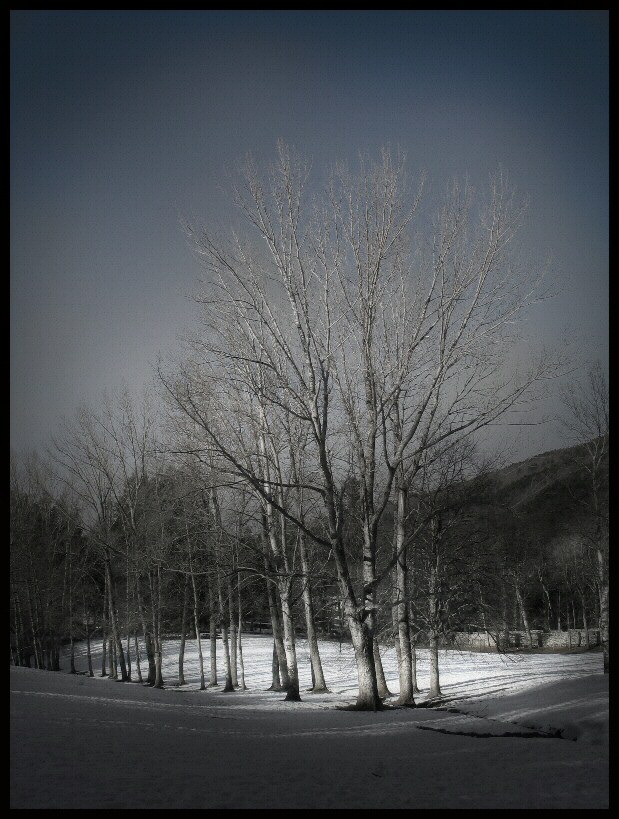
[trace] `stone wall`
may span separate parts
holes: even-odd
[[[497,637],[501,643],[501,648],[511,650],[526,649],[530,647],[528,636],[525,631],[509,631],[507,644],[503,634],[499,635],[482,632],[458,632],[454,635],[453,646],[462,649],[482,651],[497,651]],[[537,629],[531,629],[533,648],[564,649],[586,647],[586,634],[584,629],[571,629],[567,631],[544,631]],[[598,629],[589,629],[589,647],[600,646],[600,633]]]

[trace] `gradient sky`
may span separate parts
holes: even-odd
[[[81,401],[95,406],[103,390],[147,382],[158,353],[173,349],[195,315],[189,297],[199,271],[179,225],[179,213],[207,224],[225,214],[226,171],[250,151],[260,160],[272,158],[278,137],[293,145],[319,169],[363,151],[374,153],[385,143],[406,150],[411,171],[426,170],[433,190],[440,190],[451,176],[466,174],[482,185],[499,162],[530,204],[524,236],[531,259],[549,260],[559,295],[532,314],[530,334],[549,344],[566,345],[574,361],[608,356],[608,15],[607,11],[511,12],[257,12],[11,11],[11,445],[18,450],[45,447],[63,415],[71,416]],[[525,430],[518,444],[521,457],[561,445],[552,423]],[[557,409],[551,395],[537,415]]]

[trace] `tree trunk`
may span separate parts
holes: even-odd
[[[51,634],[46,630],[44,631],[45,637],[46,647],[45,651],[46,661],[46,667],[48,671],[54,671],[53,658],[53,639]]]
[[[288,682],[285,701],[300,701],[300,692],[296,651],[295,631],[291,604],[292,582],[286,554],[286,533],[284,516],[280,514],[280,531],[281,545],[278,544],[274,526],[272,503],[266,502],[266,511],[267,535],[271,548],[271,552],[280,570],[280,574],[277,585],[281,602],[282,620],[284,644],[288,677]],[[279,502],[283,504],[281,497]]]
[[[139,577],[136,580],[136,596],[144,640],[149,670],[147,677],[147,685],[152,686],[155,684],[156,676],[156,668],[154,648],[149,628],[147,626],[147,621],[145,616]]]
[[[31,652],[27,652],[27,634],[25,625],[23,619],[22,606],[20,601],[18,608],[18,615],[20,631],[22,638],[22,663],[27,667],[31,667],[30,662]]]
[[[178,662],[178,682],[179,686],[185,685],[184,670],[184,658],[187,627],[187,614],[188,606],[189,584],[189,579],[187,575],[184,576],[183,603],[181,626],[180,642]]]
[[[116,606],[114,592],[114,588],[110,566],[111,560],[109,550],[106,550],[105,561],[105,569],[107,574],[108,580],[109,612],[111,630],[118,661],[120,667],[121,681],[128,681],[127,672],[120,634],[118,627],[116,613]]]
[[[375,633],[373,643],[373,654],[376,672],[377,686],[380,699],[385,699],[391,696],[391,693],[388,688],[385,676],[379,648],[379,643]]]
[[[200,690],[205,690],[206,686],[205,683],[204,664],[200,631],[199,614],[199,604],[195,576],[193,570],[193,566],[191,566],[190,574],[193,597],[193,610],[194,626],[196,637],[199,660],[200,676]]]
[[[233,589],[232,576],[228,576],[228,604],[229,626],[230,643],[231,671],[232,684],[236,689],[238,686],[237,644],[237,638],[235,618]]]
[[[546,627],[549,632],[551,630],[552,608],[549,592],[540,575],[540,582],[545,597],[546,603]]]
[[[351,579],[344,546],[333,499],[333,487],[328,487],[329,491],[325,493],[329,525],[329,531],[345,615],[355,654],[359,689],[355,709],[376,711],[382,709],[382,701],[378,694],[373,648],[373,631],[360,614]]]
[[[428,609],[428,619],[429,627],[428,631],[429,643],[430,683],[429,697],[433,699],[441,697],[438,648],[439,642],[437,629],[440,623],[439,612],[439,601],[436,591],[438,584],[438,566],[433,562],[431,566],[429,582]]]
[[[126,614],[125,622],[126,630],[126,664],[127,680],[131,681],[132,677],[131,660],[131,651],[130,642],[131,638],[130,629],[130,578],[129,555],[129,546],[127,542],[126,561],[126,585],[125,592]]]
[[[149,581],[149,587],[151,598],[151,613],[153,628],[153,635],[155,666],[155,675],[154,688],[164,688],[164,682],[162,672],[162,648],[160,630],[160,585],[159,566],[156,575],[149,569],[148,575]]]
[[[225,675],[225,679],[224,692],[232,692],[235,690],[232,681],[232,677],[230,651],[230,646],[226,621],[226,615],[219,571],[217,567],[217,585],[219,604],[219,613],[224,651]]]
[[[15,612],[16,634],[16,648],[21,666],[22,665],[26,664],[25,652],[26,634],[22,614],[22,607],[19,598],[15,595]]]
[[[270,551],[278,573],[277,584],[281,602],[282,621],[288,681],[285,701],[300,701],[300,696],[294,626],[291,601],[292,581],[287,555],[286,519],[281,511],[279,515],[279,542],[276,534],[273,505],[270,500],[266,500],[264,506],[262,520]],[[263,473],[264,486],[267,494],[274,490],[270,483],[269,462],[266,456],[265,415],[261,405],[261,419],[263,427],[259,436],[260,452],[264,460]],[[277,492],[282,509],[284,505],[283,491],[280,486]],[[275,468],[281,478],[277,456],[274,451]]]
[[[277,680],[273,675],[272,685],[268,690],[278,691],[287,689],[289,680],[285,650],[281,631],[281,627],[277,603],[275,586],[270,577],[272,573],[268,559],[264,535],[266,527],[266,522],[263,516],[263,558],[265,569],[267,596],[275,647],[278,659],[279,671],[278,669]]]
[[[52,671],[61,671],[60,662],[60,644],[59,637],[55,636],[53,637],[52,660]]]
[[[439,641],[436,633],[431,627],[429,637],[429,650],[430,672],[430,684],[429,697],[433,699],[441,698],[442,694],[440,687],[439,664],[439,654],[438,649]]]
[[[41,657],[42,668],[47,667],[49,671],[52,669],[51,646],[39,588],[37,581],[35,577],[34,583],[33,594],[34,610]]]
[[[501,644],[501,640],[499,640],[499,648],[505,651],[509,650],[510,639],[508,617],[508,600],[507,589],[505,583],[502,583],[502,622],[503,627],[502,646]]]
[[[209,687],[218,686],[217,667],[217,602],[212,587],[213,581],[211,577],[208,582],[209,614],[209,628],[210,650],[210,668]]]
[[[134,639],[136,662],[136,666],[138,678],[138,682],[143,684],[143,679],[141,669],[140,654],[138,637],[137,632],[134,632]]]
[[[291,581],[285,578],[279,585],[281,602],[282,602],[282,618],[284,634],[284,643],[286,654],[286,661],[289,679],[285,701],[300,701],[300,696],[294,625],[290,600],[290,589]]]
[[[302,572],[302,592],[309,650],[312,675],[312,686],[310,690],[314,693],[328,692],[325,680],[321,661],[316,633],[311,588],[309,576],[309,568],[307,554],[305,533],[301,532],[299,536],[300,553]]]
[[[533,649],[533,641],[529,621],[521,591],[518,583],[515,583],[515,590],[516,598],[526,633],[529,644],[529,648]]]
[[[379,698],[383,700],[391,695],[385,679],[377,638],[377,612],[375,583],[376,577],[375,536],[367,519],[364,523],[363,554],[363,581],[364,585],[363,598],[363,604],[365,620],[370,633],[372,654],[374,660],[376,681]]]
[[[68,612],[70,647],[70,674],[76,674],[75,661],[75,648],[73,628],[73,584],[72,561],[72,552],[70,538],[67,546],[68,560],[68,572],[69,576],[68,589],[68,597],[69,601],[68,606]]]
[[[273,643],[272,666],[272,684],[269,690],[279,691],[283,689],[280,680],[279,663],[275,641]]]
[[[392,604],[391,608],[392,624],[392,637],[396,654],[396,660],[399,673],[401,662],[400,642],[398,628],[397,592],[396,575],[395,566],[392,575]],[[400,682],[400,689],[402,690],[401,680]]]
[[[100,677],[107,677],[106,658],[107,660],[107,636],[104,630],[103,635],[103,648],[101,654],[101,672]]]
[[[400,693],[397,703],[404,706],[415,706],[409,614],[407,580],[408,576],[405,523],[407,512],[407,497],[406,488],[400,478],[396,487],[397,499],[394,540],[394,546],[396,561],[394,569],[395,578],[394,591],[394,606],[393,610],[397,624],[398,665]]]
[[[323,476],[323,499],[327,516],[329,538],[336,567],[341,598],[355,654],[359,689],[355,708],[359,710],[380,710],[383,705],[378,693],[373,652],[373,632],[359,612],[359,608],[351,578],[341,524],[341,517],[338,513],[337,494],[332,480],[329,459],[324,439],[319,439],[319,454]],[[319,429],[320,421],[314,416],[313,422]]]
[[[242,690],[246,690],[244,671],[244,666],[242,648],[242,630],[243,626],[242,611],[241,584],[241,577],[239,573],[237,588],[238,596],[238,652],[240,676],[240,686]]]
[[[372,634],[365,623],[360,623],[358,619],[348,614],[348,622],[355,655],[359,688],[355,709],[376,711],[382,709],[382,703],[377,686],[376,671],[373,650],[373,639]]]
[[[576,629],[577,627],[576,622],[576,616],[575,605],[573,597],[571,599],[571,604],[572,620],[573,628]]]
[[[18,599],[14,589],[13,580],[10,581],[11,595],[13,599],[14,615],[15,641],[15,665],[19,666],[22,665],[22,653],[20,647],[21,645],[19,623],[19,614]]]
[[[414,636],[411,640],[411,655],[412,677],[413,693],[417,694],[421,693],[417,681],[417,665],[416,644]]]
[[[107,676],[106,663],[106,651],[107,641],[106,626],[107,590],[107,574],[105,574],[105,586],[103,604],[103,631],[102,660],[101,677]]]
[[[44,667],[43,662],[42,649],[38,634],[38,630],[35,621],[35,615],[33,610],[32,599],[29,582],[26,582],[26,599],[32,634],[32,640],[35,663],[35,668],[40,669]]]
[[[85,597],[85,593],[82,586],[83,607],[85,630],[86,643],[87,647],[87,661],[89,676],[94,677],[92,661],[90,635],[90,630]]]
[[[585,645],[588,650],[590,647],[590,642],[588,622],[587,615],[585,597],[583,590],[580,593],[581,598],[582,614],[583,627],[585,634]]]
[[[116,647],[112,636],[108,636],[108,654],[110,666],[110,672],[109,677],[114,680],[118,679],[117,666]]]
[[[217,587],[217,597],[219,605],[219,609],[218,613],[222,635],[222,639],[224,648],[225,680],[224,692],[229,692],[233,691],[230,650],[230,646],[226,622],[226,613],[224,604],[221,579],[217,553],[213,553]],[[209,499],[219,540],[223,531],[222,526],[221,515],[215,488],[212,487],[209,495]]]

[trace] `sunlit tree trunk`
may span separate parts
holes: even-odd
[[[289,701],[296,701],[300,700],[298,670],[296,654],[295,635],[293,615],[290,600],[291,594],[290,581],[286,580],[286,582],[281,584],[280,590],[280,594],[282,605],[282,616],[284,635],[284,641],[289,679],[289,683],[285,699]]]
[[[246,690],[243,655],[242,650],[242,631],[243,627],[242,608],[241,585],[241,577],[239,573],[237,589],[238,593],[238,652],[240,676],[240,686],[242,690]]]
[[[136,631],[134,634],[134,641],[136,661],[136,667],[138,678],[138,683],[143,683],[143,679],[141,670],[140,651],[139,646],[138,635]]]
[[[431,627],[429,638],[430,683],[429,697],[433,699],[442,697],[442,693],[440,687],[439,664],[439,654],[438,649],[439,643],[438,636]]]
[[[375,544],[376,534],[372,531],[369,523],[365,519],[363,529],[363,538],[364,542],[363,553],[364,614],[375,667],[376,682],[378,694],[381,700],[391,696],[385,678],[377,638],[377,611],[375,583],[376,579],[376,557]]]
[[[230,651],[230,645],[227,625],[226,608],[224,604],[224,597],[223,593],[219,562],[219,555],[215,546],[213,554],[213,559],[217,589],[217,597],[219,605],[218,617],[221,630],[224,653],[225,679],[224,692],[231,692],[235,690],[232,680],[232,669]],[[212,486],[209,495],[209,502],[214,522],[218,540],[220,543],[223,531],[223,528],[220,509],[216,491]]]
[[[430,662],[430,687],[429,696],[434,699],[442,696],[440,685],[439,656],[438,648],[439,644],[440,612],[439,590],[441,571],[441,560],[440,547],[442,532],[442,523],[440,515],[432,517],[431,526],[431,548],[429,564],[428,591],[429,658]]]
[[[213,588],[213,579],[211,575],[208,581],[209,617],[210,658],[210,666],[209,687],[218,686],[217,665],[217,603]]]
[[[280,679],[279,663],[275,641],[273,642],[272,665],[272,686],[267,690],[281,691],[282,687]]]
[[[278,662],[278,671],[277,676],[273,675],[272,684],[269,690],[279,691],[287,689],[289,682],[285,650],[282,636],[280,620],[277,605],[276,592],[274,583],[271,579],[271,572],[266,550],[266,547],[263,542],[263,557],[265,570],[267,597],[271,621],[275,649]],[[266,522],[264,522],[264,532],[266,529]]]
[[[312,597],[305,533],[299,532],[299,541],[302,575],[302,591],[308,643],[312,674],[312,693],[328,692],[325,680],[321,661],[316,633]]]
[[[415,706],[414,691],[408,597],[408,573],[405,524],[407,513],[407,493],[403,478],[403,472],[401,468],[396,487],[397,506],[395,512],[395,531],[394,544],[396,563],[394,569],[395,578],[394,591],[394,612],[397,622],[398,667],[399,673],[400,694],[398,700],[398,705]]]
[[[237,635],[235,617],[234,600],[232,576],[229,574],[227,583],[228,601],[229,631],[230,639],[231,674],[232,684],[235,688],[238,687],[237,641]]]
[[[281,485],[275,492],[279,499],[280,510],[279,515],[279,542],[277,537],[273,505],[271,500],[265,500],[263,521],[266,526],[266,535],[277,572],[277,585],[281,603],[282,621],[288,680],[285,701],[300,701],[300,695],[293,615],[291,602],[292,582],[287,553],[286,520],[282,510],[285,504]],[[260,424],[259,447],[263,462],[263,473],[264,489],[267,496],[273,489],[267,452],[266,429],[267,431],[266,415],[261,403],[260,408]],[[281,484],[282,477],[276,453],[274,452],[274,468]]]
[[[230,644],[228,634],[226,613],[220,579],[219,570],[217,570],[217,584],[219,603],[219,608],[220,624],[222,635],[222,639],[224,651],[225,679],[224,692],[232,692],[235,690],[232,680],[232,671],[230,653]]]
[[[281,602],[283,637],[288,677],[288,683],[285,699],[289,701],[299,701],[300,697],[294,626],[292,610],[290,599],[291,595],[291,582],[285,556],[280,551],[273,525],[271,506],[267,503],[266,519],[267,523],[267,535],[270,543],[273,556],[281,562],[282,575],[278,579],[277,586]]]
[[[411,639],[411,659],[412,677],[413,693],[417,694],[421,693],[417,681],[417,660],[416,641],[413,636]]]
[[[355,708],[359,710],[379,710],[382,705],[377,686],[375,662],[373,652],[373,639],[372,634],[366,624],[357,622],[359,620],[348,613],[348,623],[356,661],[358,682],[358,694]]]
[[[193,598],[193,612],[194,626],[196,638],[199,661],[200,677],[200,690],[206,689],[204,670],[204,664],[200,631],[199,612],[199,603],[196,580],[193,569],[191,553],[190,551],[190,575]]]

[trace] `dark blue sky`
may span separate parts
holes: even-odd
[[[44,446],[63,415],[71,415],[82,400],[94,404],[104,388],[147,381],[158,352],[174,348],[176,335],[191,326],[193,310],[189,299],[198,271],[179,226],[179,213],[208,223],[225,215],[226,171],[250,150],[259,159],[270,159],[280,137],[311,159],[318,174],[336,160],[354,159],[360,149],[374,153],[385,143],[405,149],[412,171],[427,170],[432,189],[439,192],[450,176],[466,174],[481,185],[500,162],[530,205],[524,234],[530,258],[550,261],[559,296],[533,313],[530,333],[549,343],[567,344],[574,361],[608,355],[608,12],[571,12],[104,12],[12,11],[11,16],[11,444],[18,449]],[[521,454],[561,445],[550,424],[526,433]],[[553,412],[551,400],[539,412]]]

